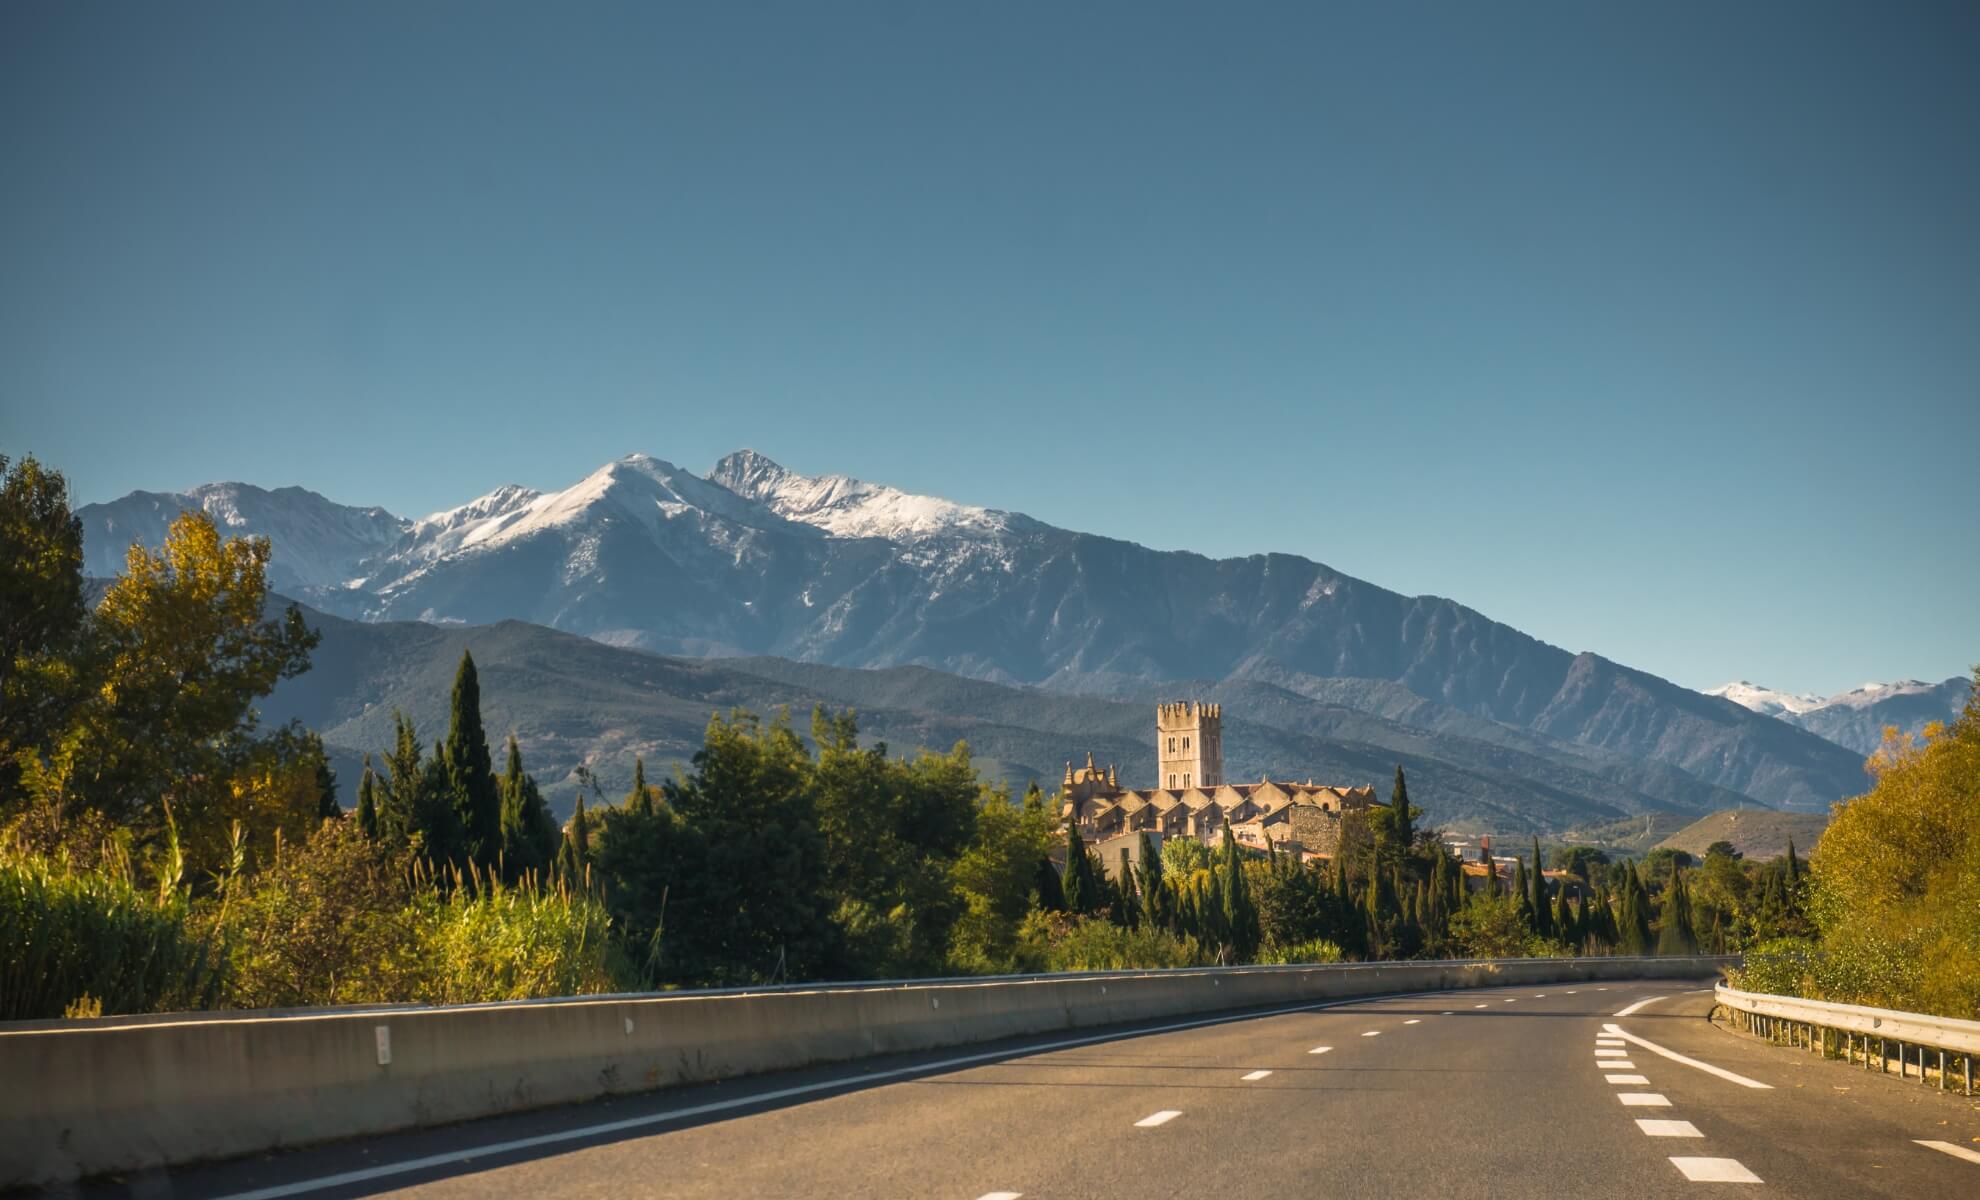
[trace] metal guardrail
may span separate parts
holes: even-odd
[[[1901,1080],[1914,1072],[1921,1083],[1930,1084],[1935,1077],[1940,1090],[1950,1090],[1957,1075],[1965,1095],[1974,1095],[1974,1066],[1980,1055],[1980,1022],[1738,990],[1720,984],[1715,987],[1715,1000],[1739,1028],[1780,1044],[1805,1048],[1821,1056],[1862,1063],[1864,1069],[1889,1073],[1894,1063]],[[1936,1064],[1928,1060],[1928,1051],[1936,1053]]]

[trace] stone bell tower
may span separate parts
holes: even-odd
[[[1158,705],[1158,787],[1175,790],[1193,787],[1207,789],[1219,786],[1224,782],[1221,748],[1221,705],[1188,701]]]

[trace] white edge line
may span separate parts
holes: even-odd
[[[1604,1029],[1612,1033],[1664,1057],[1748,1088],[1759,1090],[1772,1090],[1772,1086],[1735,1073],[1726,1069],[1685,1056],[1630,1033],[1611,1023],[1604,1025]]]
[[[1915,1139],[1916,1144],[1937,1150],[1952,1156],[1980,1165],[1980,1152],[1972,1149],[1943,1141]]]
[[[860,1089],[873,1083],[903,1076],[926,1074],[987,1061],[1142,1036],[1366,1003],[1372,999],[1400,999],[1445,994],[1448,990],[1341,999],[1252,1013],[1227,1013],[1160,1026],[1067,1038],[1040,1044],[958,1056],[947,1059],[824,1080],[568,1130],[499,1142],[306,1180],[223,1195],[214,1200],[272,1200],[409,1173],[468,1160],[625,1131],[776,1100],[842,1088]]]

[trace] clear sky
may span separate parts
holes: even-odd
[[[0,453],[32,452],[67,472],[81,501],[233,478],[421,515],[510,482],[561,488],[609,458],[641,450],[697,470],[745,444],[806,472],[843,472],[1171,549],[1297,552],[1394,589],[1451,596],[1568,649],[1590,649],[1697,687],[1740,676],[1775,687],[1830,692],[1871,679],[1946,677],[1980,660],[1980,540],[1974,517],[1980,398],[1980,7],[1969,3],[1357,4],[849,4],[33,3],[0,4]]]

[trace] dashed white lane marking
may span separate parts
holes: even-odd
[[[216,1200],[274,1200],[486,1157],[652,1126],[712,1113],[826,1091],[870,1086],[883,1080],[915,1076],[1012,1057],[1012,1050],[992,1050],[865,1073],[856,1078],[838,1077],[545,1134],[482,1145],[227,1195]],[[1140,1036],[1181,1031],[1268,1017],[1328,1010],[1364,1002],[1358,998],[1307,1003],[1234,1017],[1223,1014],[1180,1021],[1133,1031]],[[1040,1054],[1121,1039],[1121,1032],[1102,1032],[1024,1046],[1021,1054]],[[1384,997],[1393,1000],[1439,995],[1442,991],[1425,991]]]
[[[1633,1003],[1613,1014],[1619,1017],[1631,1015],[1648,1005],[1665,998],[1663,995],[1646,997]]]
[[[1005,1191],[985,1193],[979,1200],[1020,1200],[1022,1193]]]
[[[1599,991],[1606,991],[1610,989],[1606,986],[1602,986],[1594,989],[1594,990]]]
[[[1404,1022],[1405,1025],[1414,1025],[1420,1023],[1420,1019],[1409,1019]]]
[[[1980,1165],[1980,1152],[1944,1141],[1915,1139],[1916,1144],[1937,1150],[1947,1154]]]
[[[1594,1051],[1595,1057],[1599,1059],[1606,1058],[1629,1057],[1630,1052],[1626,1049],[1615,1047],[1597,1047]]]
[[[1598,1068],[1607,1071],[1632,1071],[1637,1069],[1633,1061],[1622,1059],[1597,1059]]]
[[[1605,1030],[1671,1060],[1687,1065],[1745,1087],[1758,1090],[1772,1090],[1770,1085],[1746,1077],[1716,1066],[1693,1059],[1655,1044],[1628,1032],[1613,1024],[1604,1024]]]
[[[1615,1074],[1604,1074],[1605,1082],[1614,1085],[1647,1086],[1648,1082],[1647,1077],[1640,1074],[1619,1073]]]
[[[1735,1159],[1726,1158],[1673,1156],[1669,1159],[1689,1181],[1708,1182],[1760,1183],[1761,1179]]]
[[[1440,1015],[1454,1015],[1452,1010],[1445,1010],[1440,1013]]]
[[[1250,1072],[1240,1077],[1244,1081],[1254,1081],[1261,1080],[1271,1075],[1273,1072],[1268,1069],[1258,1069]]]
[[[1134,1123],[1136,1127],[1155,1127],[1160,1126],[1181,1115],[1180,1110],[1161,1110]]]
[[[1318,1046],[1308,1051],[1308,1055],[1318,1055],[1330,1052],[1332,1048],[1331,1046]]]
[[[1361,1034],[1364,1037],[1370,1037],[1379,1036],[1380,1031],[1368,1031]]]
[[[1574,995],[1578,994],[1578,990],[1568,990],[1563,994],[1570,995]]]
[[[1516,1001],[1517,997],[1509,997],[1504,999],[1503,1003],[1512,1003]]]
[[[1657,1093],[1638,1093],[1626,1092],[1617,1094],[1619,1100],[1624,1106],[1639,1107],[1670,1107],[1670,1103],[1664,1095]]]
[[[1481,1003],[1474,1006],[1475,1009],[1484,1009],[1488,1007],[1488,1004]]]
[[[1702,1138],[1702,1133],[1690,1122],[1681,1120],[1659,1119],[1637,1119],[1636,1123],[1647,1136],[1658,1137]]]
[[[1545,998],[1546,994],[1537,994],[1532,998],[1538,999]]]

